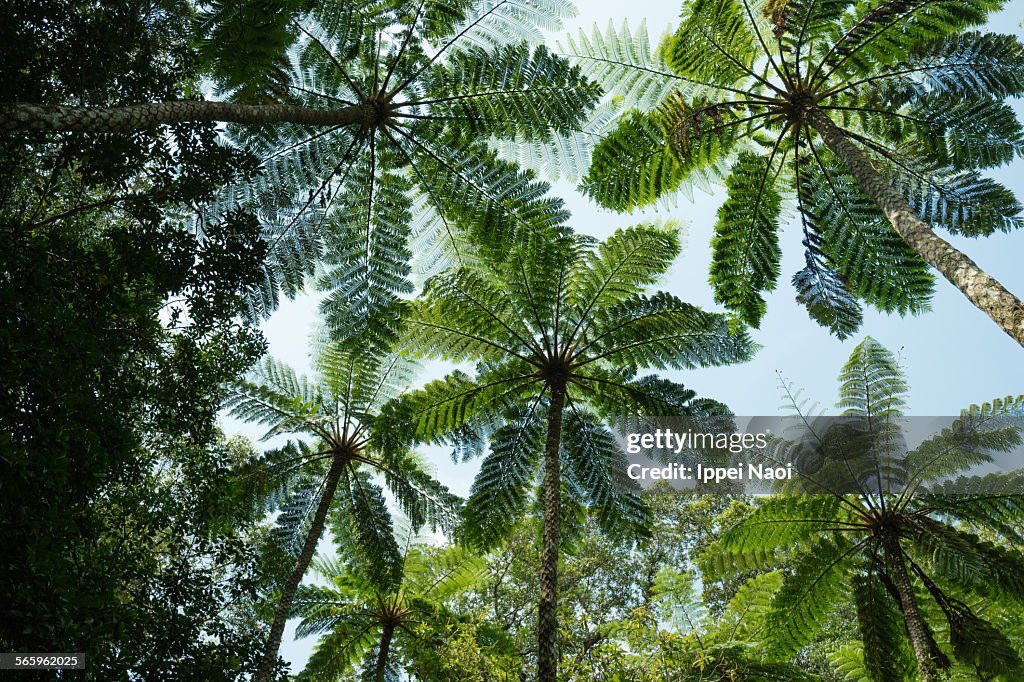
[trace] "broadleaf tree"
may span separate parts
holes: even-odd
[[[659,48],[660,63],[653,67],[626,59],[614,64],[641,72],[644,81],[677,86],[656,105],[635,108],[598,144],[582,188],[606,207],[624,209],[647,204],[689,182],[724,177],[728,197],[717,213],[710,280],[718,300],[756,326],[766,311],[763,294],[777,286],[781,248],[777,237],[787,200],[795,203],[803,234],[806,266],[792,277],[797,298],[813,318],[842,339],[854,334],[862,322],[861,301],[886,312],[917,313],[927,309],[933,286],[930,265],[1019,343],[1024,344],[1024,303],[934,230],[938,227],[956,235],[979,236],[1021,227],[1020,205],[1009,190],[978,172],[1010,162],[1024,151],[1024,131],[1006,100],[1024,94],[1024,47],[1016,37],[977,30],[1004,3],[999,0],[906,2],[891,0],[852,2],[841,0],[693,0],[684,4],[680,26]],[[575,58],[593,73],[608,59],[578,48]]]
[[[206,627],[208,614],[221,597],[210,592],[203,602],[205,544],[222,530],[207,530],[200,497],[177,496],[161,519],[196,539],[195,552],[139,548],[125,527],[157,528],[156,511],[168,488],[152,474],[159,465],[175,458],[212,461],[218,451],[216,420],[224,383],[247,369],[265,349],[259,331],[242,320],[245,296],[255,290],[266,249],[255,217],[236,210],[204,222],[201,232],[185,218],[227,184],[238,182],[253,165],[251,157],[223,143],[212,124],[194,123],[128,135],[81,136],[30,131],[0,132],[0,255],[0,465],[0,526],[5,558],[0,567],[0,650],[45,651],[57,642],[88,657],[95,677],[110,677],[112,669],[156,678],[171,670],[174,647],[206,648],[192,635]],[[5,98],[55,104],[73,101],[102,105],[185,96],[183,82],[196,73],[196,52],[181,30],[192,12],[186,5],[128,0],[94,3],[13,1],[2,6],[0,90]],[[224,654],[241,643],[223,630]],[[148,588],[172,581],[171,595]],[[178,605],[196,620],[177,619]],[[160,562],[181,560],[180,571]]]
[[[643,532],[647,517],[645,506],[625,477],[625,463],[606,420],[614,415],[697,415],[726,413],[725,407],[665,378],[639,375],[642,367],[686,369],[746,361],[755,350],[742,326],[724,314],[705,312],[666,292],[647,293],[681,250],[677,228],[645,225],[618,231],[602,243],[575,235],[536,235],[518,245],[500,262],[484,267],[456,268],[430,279],[421,298],[409,306],[406,346],[413,353],[436,359],[477,363],[475,376],[459,370],[412,393],[399,406],[411,424],[410,437],[419,441],[456,443],[456,452],[468,457],[488,451],[466,505],[465,541],[480,547],[494,546],[527,510],[540,473],[538,497],[544,520],[538,613],[538,680],[554,681],[557,667],[557,565],[562,528],[573,516],[562,512],[589,506],[607,531]]]

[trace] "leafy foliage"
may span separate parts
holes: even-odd
[[[302,618],[297,631],[298,636],[322,635],[300,679],[338,678],[357,664],[362,664],[363,679],[381,680],[400,662],[410,665],[413,657],[426,656],[446,639],[456,637],[461,624],[447,605],[456,597],[480,583],[485,576],[483,560],[465,549],[454,546],[441,549],[412,545],[403,553],[400,578],[394,583],[382,582],[380,575],[358,557],[343,551],[340,559],[319,559],[313,567],[327,585],[309,585],[301,587],[293,606],[293,614]]]
[[[680,244],[672,229],[641,226],[619,231],[600,245],[578,238],[533,244],[512,252],[504,263],[485,270],[464,268],[442,274],[429,281],[423,299],[411,305],[407,345],[414,353],[459,362],[479,362],[475,378],[459,371],[412,394],[405,400],[415,439],[431,442],[456,442],[465,454],[480,452],[488,435],[490,449],[467,504],[467,536],[480,546],[494,546],[510,522],[522,515],[536,473],[549,415],[554,363],[564,363],[567,395],[564,432],[559,454],[566,464],[567,492],[581,503],[603,509],[601,517],[612,527],[620,520],[635,528],[641,526],[635,501],[613,477],[620,454],[602,420],[625,409],[642,408],[659,415],[685,389],[671,382],[636,376],[641,366],[672,367],[711,366],[747,358],[753,349],[744,333],[733,329],[726,317],[703,312],[665,293],[641,294],[673,260]],[[679,410],[698,409],[691,391],[672,407]]]
[[[470,256],[461,245],[469,238],[492,256],[499,256],[514,234],[564,222],[566,215],[560,201],[544,196],[548,186],[488,149],[484,139],[541,140],[576,129],[601,92],[565,59],[530,44],[540,42],[539,30],[556,28],[572,8],[561,0],[445,1],[412,0],[403,2],[329,3],[312,7],[292,7],[258,25],[269,36],[252,62],[242,63],[236,55],[219,65],[225,89],[244,102],[256,97],[316,110],[360,111],[358,123],[317,128],[286,124],[255,128],[233,127],[235,142],[264,160],[258,180],[225,196],[225,201],[260,206],[271,248],[260,296],[254,299],[253,314],[265,315],[276,306],[280,294],[295,295],[312,277],[325,295],[321,311],[340,335],[363,335],[378,329],[383,337],[395,333],[398,296],[412,292],[409,246],[416,208],[418,225],[433,242],[432,271]],[[266,13],[260,4],[216,6],[208,16],[219,54],[235,43],[215,40],[249,13]]]
[[[261,460],[252,463],[244,476],[249,496],[268,511],[278,511],[273,537],[295,566],[280,585],[281,594],[260,674],[275,658],[292,597],[306,572],[328,520],[336,536],[348,538],[381,584],[388,585],[401,577],[401,558],[383,491],[374,477],[378,474],[414,527],[451,528],[460,501],[430,476],[420,458],[406,448],[393,446],[385,434],[389,428],[381,406],[396,396],[409,380],[410,363],[397,355],[330,341],[319,349],[315,359],[316,379],[301,378],[290,368],[268,357],[250,379],[236,384],[224,404],[238,418],[269,427],[266,438],[288,434],[311,438],[310,444],[301,441],[267,453]]]
[[[977,235],[1020,228],[1020,205],[1008,189],[977,172],[1007,163],[1021,154],[1024,131],[1005,99],[1024,93],[1024,48],[1015,37],[974,31],[1001,2],[986,0],[956,3],[806,1],[694,0],[685,3],[679,27],[653,54],[628,32],[609,31],[599,41],[572,43],[571,55],[591,76],[608,87],[621,78],[629,95],[612,127],[594,149],[582,189],[604,206],[621,210],[649,204],[681,187],[705,185],[708,178],[723,178],[730,194],[719,212],[711,277],[717,299],[755,326],[765,313],[761,294],[774,288],[779,275],[775,233],[781,228],[779,202],[784,198],[794,201],[802,222],[806,267],[792,277],[798,300],[815,320],[843,339],[855,333],[862,321],[861,303],[902,314],[926,311],[933,287],[927,266],[890,227],[883,211],[862,193],[847,167],[828,152],[809,113],[827,117],[907,199],[924,221],[958,234]]]
[[[538,495],[545,521],[538,631],[538,675],[552,680],[558,664],[556,654],[557,557],[560,543],[579,536],[572,529],[586,508],[594,508],[605,532],[643,534],[648,514],[632,482],[623,480],[624,456],[605,424],[609,417],[644,404],[658,415],[673,398],[682,397],[676,407],[685,414],[713,406],[698,401],[685,405],[694,394],[669,381],[636,376],[643,366],[680,368],[718,365],[747,359],[754,350],[745,332],[724,316],[706,313],[662,291],[649,297],[641,293],[665,271],[679,251],[678,235],[674,229],[641,226],[619,231],[600,244],[552,229],[545,236],[536,231],[502,259],[487,266],[456,268],[428,280],[423,297],[410,305],[406,346],[414,355],[477,364],[476,377],[458,371],[411,394],[400,408],[408,421],[408,440],[452,443],[463,456],[481,453],[488,438],[490,450],[468,498],[464,539],[483,549],[495,546],[527,509],[530,490],[544,472]]]
[[[0,575],[3,609],[0,644],[5,651],[47,650],[57,641],[86,655],[97,678],[130,675],[159,678],[175,674],[173,659],[208,679],[232,679],[250,665],[258,633],[246,606],[232,609],[232,599],[250,600],[262,570],[250,560],[250,520],[211,504],[220,495],[230,495],[226,472],[236,451],[222,443],[214,425],[224,382],[247,369],[264,350],[260,332],[241,320],[266,250],[253,214],[230,210],[198,219],[195,210],[225,184],[242,180],[255,164],[251,158],[221,142],[212,124],[178,124],[166,130],[96,136],[6,132],[0,139],[0,294],[5,302],[0,313],[0,476],[4,482],[0,513],[5,555]],[[7,2],[0,31],[4,63],[0,84],[7,100],[102,105],[184,97],[197,74],[197,57],[187,38],[188,6],[116,0],[101,7],[89,2]],[[181,485],[158,474],[161,465],[180,474]],[[233,570],[239,579],[233,587],[222,580]],[[209,647],[209,637],[222,637],[223,648]]]
[[[903,679],[925,663],[948,669],[953,658],[989,676],[1016,671],[1020,658],[1007,636],[981,614],[986,605],[1017,604],[1024,595],[1020,578],[1024,563],[1014,522],[1019,523],[1022,494],[1012,486],[1020,472],[950,479],[975,464],[992,462],[992,453],[1009,451],[1020,445],[1019,397],[971,407],[948,427],[909,450],[898,422],[906,403],[907,383],[894,356],[869,337],[856,347],[840,375],[840,407],[844,409],[844,420],[828,422],[800,415],[820,454],[817,464],[802,472],[783,496],[771,498],[726,532],[702,560],[711,575],[755,567],[770,568],[781,559],[788,568],[781,590],[773,598],[768,639],[777,657],[788,657],[807,643],[832,609],[853,597],[863,646],[836,651],[832,663],[850,679]],[[990,541],[977,537],[983,531]]]

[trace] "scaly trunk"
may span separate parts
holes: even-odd
[[[557,593],[557,572],[560,526],[560,471],[559,452],[561,425],[566,391],[564,379],[552,382],[544,460],[544,504],[543,537],[540,578],[540,596],[538,610],[538,682],[555,682],[558,662]]]
[[[975,305],[993,320],[1009,335],[1024,347],[1024,303],[964,254],[939,236],[917,215],[904,197],[875,169],[870,160],[820,109],[812,108],[807,112],[807,120],[821,136],[826,146],[839,157],[862,191],[876,203],[908,246],[934,267]]]
[[[256,682],[267,682],[271,677],[290,608],[296,591],[314,555],[319,539],[322,534],[329,508],[334,498],[341,477],[348,460],[343,456],[335,456],[327,475],[321,499],[314,515],[311,526],[303,547],[291,574],[284,585],[256,678]]]
[[[379,649],[375,669],[375,678],[376,682],[384,682],[386,669],[390,646],[394,634],[395,626],[390,624],[383,627]]]
[[[119,107],[84,107],[13,103],[0,103],[0,130],[61,130],[102,133],[127,131],[186,121],[215,121],[259,125],[286,122],[311,126],[324,126],[363,125],[371,122],[380,114],[373,105],[364,104],[334,109],[317,109],[284,104],[248,105],[198,100],[154,103]]]
[[[900,607],[918,666],[920,682],[935,682],[937,678],[937,666],[931,655],[932,643],[928,629],[921,615],[906,568],[903,552],[896,537],[887,536],[882,543],[893,584],[899,597]]]

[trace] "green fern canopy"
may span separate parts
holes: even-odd
[[[678,369],[723,365],[748,359],[756,348],[740,325],[726,315],[706,312],[666,292],[649,291],[680,253],[678,227],[642,225],[618,231],[602,243],[586,237],[536,233],[500,262],[484,267],[456,268],[430,279],[421,298],[410,305],[405,345],[414,355],[476,365],[475,374],[458,371],[409,395],[402,405],[410,425],[410,440],[454,444],[456,458],[486,454],[468,502],[466,532],[473,542],[487,547],[501,537],[528,506],[541,464],[553,392],[565,390],[560,446],[565,502],[594,508],[607,529],[642,528],[646,511],[634,491],[620,483],[625,471],[623,455],[606,423],[613,415],[694,415],[725,412],[725,408],[668,379],[641,375],[643,368]]]
[[[423,278],[446,266],[485,256],[500,257],[512,237],[523,230],[560,225],[568,218],[560,200],[546,196],[547,184],[499,157],[486,145],[487,138],[517,140],[542,139],[576,128],[600,96],[600,88],[567,61],[543,48],[541,31],[556,29],[574,10],[565,0],[393,0],[305,4],[244,29],[243,36],[267,31],[266,54],[243,62],[223,46],[235,44],[228,34],[261,12],[261,3],[215,3],[206,19],[222,43],[213,44],[222,63],[221,89],[228,98],[268,100],[318,110],[353,110],[361,122],[325,128],[289,124],[229,127],[232,140],[264,160],[257,180],[229,191],[224,201],[257,206],[263,219],[270,254],[259,293],[252,300],[252,314],[260,316],[274,309],[281,295],[293,296],[313,280],[325,294],[321,309],[339,336],[379,331],[383,338],[395,332],[398,296],[413,291],[412,272]]]
[[[814,319],[843,339],[858,331],[863,302],[885,312],[918,313],[927,309],[933,285],[926,263],[900,239],[879,207],[862,192],[842,162],[824,146],[809,112],[826,115],[874,164],[926,222],[956,234],[975,236],[1020,228],[1020,205],[1009,190],[978,172],[1007,163],[1024,151],[1024,131],[1006,99],[1024,94],[1024,47],[1016,37],[983,32],[978,29],[1003,3],[997,0],[937,0],[932,2],[813,0],[693,0],[685,2],[679,28],[660,45],[654,64],[634,49],[584,46],[569,51],[590,75],[632,71],[631,82],[648,84],[640,93],[672,88],[655,103],[646,93],[597,146],[581,188],[603,205],[620,210],[645,205],[692,183],[705,186],[711,178],[726,186],[726,199],[717,213],[710,278],[717,300],[755,326],[765,314],[764,294],[777,286],[781,253],[777,235],[792,206],[802,229],[806,266],[791,278],[797,297]],[[628,34],[611,32],[607,38],[626,42]]]
[[[1024,396],[968,407],[952,425],[910,449],[899,427],[907,399],[908,385],[895,357],[870,337],[858,345],[839,376],[843,437],[836,440],[814,415],[799,414],[820,448],[853,447],[849,454],[808,473],[783,494],[766,498],[751,514],[728,531],[702,559],[702,570],[710,576],[783,565],[791,567],[772,602],[767,641],[778,658],[787,658],[809,643],[838,603],[855,604],[863,648],[836,654],[844,667],[865,670],[870,680],[902,679],[925,660],[933,667],[949,668],[955,661],[989,675],[1020,674],[1021,656],[998,619],[988,619],[1003,607],[1019,610],[1024,602],[1024,554],[1020,552],[1024,514],[1024,475],[1021,470],[975,476],[969,469],[992,461],[993,453],[1011,451],[1020,446]],[[830,488],[829,481],[839,479],[844,473],[846,489]],[[780,440],[773,451],[782,457],[790,443]]]

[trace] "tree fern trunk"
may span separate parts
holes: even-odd
[[[558,662],[557,595],[557,571],[560,528],[560,470],[559,451],[561,426],[566,390],[565,381],[552,381],[545,451],[543,540],[540,579],[540,596],[538,610],[538,682],[555,682]]]
[[[0,104],[0,130],[64,130],[84,132],[121,132],[186,121],[216,121],[260,125],[284,122],[313,126],[339,126],[369,123],[379,115],[373,105],[357,105],[334,109],[318,109],[282,104],[260,105],[247,105],[199,100],[155,103],[117,107],[81,107],[12,103]]]
[[[374,679],[378,682],[384,682],[390,646],[394,633],[395,625],[385,625],[382,631],[380,644],[375,669]]]
[[[284,585],[264,651],[259,670],[255,678],[257,682],[267,682],[271,677],[293,597],[315,553],[316,547],[324,529],[328,510],[334,498],[341,477],[348,460],[342,456],[335,456],[327,475],[320,501],[313,518],[309,532],[292,572]]]
[[[840,129],[820,109],[812,108],[808,113],[808,121],[821,136],[826,146],[839,157],[856,180],[861,190],[879,206],[905,243],[938,271],[1017,342],[1024,347],[1024,303],[964,254],[939,236],[923,221],[919,218],[907,201],[874,167],[868,157],[846,137]]]
[[[898,594],[901,610],[918,666],[920,682],[935,682],[937,678],[937,670],[935,662],[931,656],[932,646],[931,636],[919,610],[904,560],[903,552],[896,537],[886,537],[882,543],[893,584]]]

